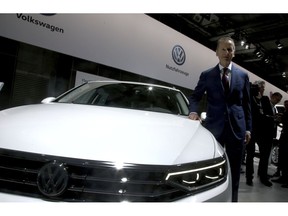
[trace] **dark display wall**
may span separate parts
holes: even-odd
[[[61,94],[74,86],[75,82],[75,77],[76,71],[84,72],[117,80],[135,81],[151,83],[164,85],[173,86],[183,91],[188,97],[192,92],[191,90],[178,86],[173,85],[162,81],[153,79],[143,76],[103,65],[82,59],[77,58],[38,47],[9,39],[0,37],[0,56],[1,62],[0,77],[0,81],[5,83],[0,93],[0,109],[8,108],[22,105],[40,103],[42,99],[51,96],[57,96]],[[205,101],[203,101],[203,108],[205,105]]]

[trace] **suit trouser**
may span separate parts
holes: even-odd
[[[282,173],[281,174],[285,184],[288,184],[288,133],[283,133],[283,131],[280,137],[279,144],[278,167]]]
[[[240,178],[242,160],[244,147],[244,137],[242,141],[238,139],[234,136],[234,134],[231,130],[230,126],[227,123],[224,128],[223,132],[218,141],[225,149],[230,164],[232,180],[232,202],[237,202],[238,200],[238,193]]]
[[[286,142],[285,144],[287,145],[282,145],[282,149],[281,150],[283,158],[282,156],[283,167],[282,165],[281,169],[282,167],[282,175],[284,182],[284,184],[288,184],[288,143]]]
[[[273,135],[267,134],[267,136],[266,137],[264,133],[263,135],[260,139],[260,136],[257,143],[259,147],[260,157],[258,169],[258,174],[260,178],[260,180],[264,180],[264,181],[268,179],[268,168],[270,155],[273,143]]]
[[[279,140],[279,147],[278,164],[278,168],[281,172],[285,166],[286,165],[287,167],[287,163],[283,162],[285,161],[285,157],[287,157],[288,156],[287,152],[285,155],[285,148],[288,144],[288,134],[282,132]]]
[[[255,136],[252,131],[251,138],[251,139],[249,143],[245,146],[246,150],[246,179],[249,180],[253,180],[254,174],[254,163],[255,149],[255,145],[256,141],[255,140]]]

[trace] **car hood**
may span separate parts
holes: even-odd
[[[69,104],[50,103],[18,107],[6,110],[0,112],[0,148],[10,149],[29,152],[66,157],[127,163],[169,165],[196,161],[210,159],[220,154],[216,144],[217,143],[211,133],[207,130],[197,121],[188,120],[188,117],[169,114],[96,106]]]

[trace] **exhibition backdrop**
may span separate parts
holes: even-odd
[[[58,52],[98,63],[163,81],[194,90],[200,74],[205,69],[215,66],[218,62],[215,52],[169,27],[144,14],[20,14],[0,14],[0,35],[15,40]],[[284,99],[288,98],[286,93],[266,81],[266,95],[271,92],[278,91],[284,95]],[[249,74],[251,82],[262,79],[243,68]]]

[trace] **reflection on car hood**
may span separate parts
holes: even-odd
[[[146,164],[159,164],[168,165],[209,159],[215,156],[216,152],[215,145],[215,140],[211,134],[197,121],[190,120],[185,116],[181,116],[159,113],[116,108],[70,104],[53,104],[47,104],[31,105],[14,108],[0,112],[0,148],[4,148],[50,155],[96,160]]]

